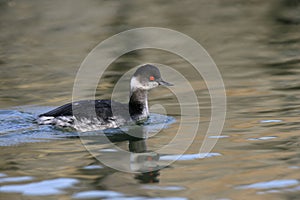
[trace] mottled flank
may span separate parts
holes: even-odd
[[[121,126],[125,124],[127,122],[123,119],[109,119],[105,121],[98,118],[89,119],[87,118],[83,118],[77,119],[73,116],[62,116],[56,117],[42,116],[37,119],[37,123],[40,125],[53,125],[62,128],[73,128],[76,130],[83,132],[97,130],[102,130],[110,128],[116,128]]]

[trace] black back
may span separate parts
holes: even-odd
[[[128,105],[122,104],[114,101],[108,100],[82,100],[84,101],[79,101],[75,102],[66,104],[59,107],[55,109],[40,115],[38,117],[47,116],[57,117],[62,116],[74,116],[77,118],[86,118],[90,119],[95,117],[95,111],[98,119],[107,120],[112,118],[115,116],[122,116],[125,118],[127,114],[129,117]]]

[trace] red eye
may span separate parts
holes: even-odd
[[[155,79],[155,77],[154,76],[150,76],[149,79],[150,81],[154,81]]]

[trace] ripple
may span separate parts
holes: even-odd
[[[287,168],[292,169],[300,169],[300,166],[290,166]]]
[[[71,187],[80,181],[76,180],[78,179],[66,178],[57,178],[59,179],[48,180],[44,180],[44,181],[26,184],[20,185],[13,185],[1,186],[0,188],[0,192],[11,193],[22,193],[23,195],[36,196],[57,195],[63,193],[62,189],[65,189]]]
[[[166,186],[150,185],[144,185],[140,188],[150,190],[158,190],[173,191],[178,191],[183,190],[186,188],[179,186]]]
[[[160,160],[181,160],[179,161],[188,160],[192,160],[206,158],[218,156],[222,156],[221,155],[220,153],[200,153],[198,154],[192,154],[176,155],[164,155],[160,157]]]
[[[118,152],[118,150],[114,149],[104,148],[106,149],[100,149],[99,152]]]
[[[296,187],[281,189],[282,190],[278,189],[277,190],[275,189],[264,191],[259,192],[256,194],[266,194],[273,193],[288,192],[296,192],[300,191],[300,186],[296,186]]]
[[[72,198],[78,199],[82,199],[99,198],[112,198],[124,196],[124,194],[118,192],[110,191],[93,190],[89,191],[85,191],[77,193],[72,196]]]
[[[269,140],[274,139],[279,137],[276,136],[263,136],[265,137],[253,138],[252,138],[247,139],[253,141],[264,140]]]
[[[34,178],[30,176],[22,176],[20,177],[10,177],[0,178],[0,183],[13,182],[21,182],[33,180]]]
[[[260,182],[252,184],[240,186],[237,187],[237,189],[266,189],[279,188],[283,188],[293,186],[299,184],[299,181],[294,179],[287,179],[285,180],[274,180],[266,182]]]
[[[283,120],[279,120],[275,119],[273,120],[261,120],[260,123],[278,123],[283,122]]]
[[[225,135],[222,135],[218,136],[210,136],[207,138],[214,139],[219,139],[226,138],[230,137]]]
[[[181,197],[151,197],[139,196],[135,196],[129,197],[131,196],[125,196],[125,194],[113,191],[112,191],[92,190],[90,191],[85,191],[77,193],[72,196],[72,198],[77,199],[86,199],[103,198],[106,200],[187,200],[187,198]]]
[[[103,166],[99,165],[91,165],[83,167],[83,169],[89,170],[98,169],[103,169]]]

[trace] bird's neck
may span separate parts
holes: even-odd
[[[148,98],[147,100],[148,93],[146,90],[136,89],[135,89],[131,91],[129,103],[129,112],[132,119],[137,122],[143,122],[147,120],[149,116],[148,103]]]

